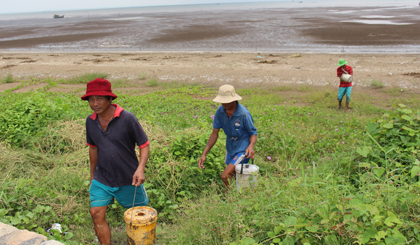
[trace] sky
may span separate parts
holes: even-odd
[[[161,5],[172,5],[195,4],[220,3],[252,2],[268,2],[274,0],[147,0],[149,1],[143,0],[0,0],[0,13],[17,13],[32,12],[55,11],[69,10],[90,9],[113,8],[128,7],[156,6]],[[285,0],[276,0],[280,2]]]

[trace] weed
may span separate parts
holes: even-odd
[[[149,79],[145,85],[147,86],[154,87],[158,86],[158,82],[156,78],[153,78]]]
[[[376,89],[382,88],[386,86],[385,85],[383,82],[373,79],[372,81],[371,79],[370,86]]]
[[[142,72],[141,74],[140,72],[138,79],[141,80],[145,80],[147,77],[147,73],[146,72]]]
[[[129,80],[125,79],[118,79],[116,80],[111,82],[113,88],[125,87],[129,86],[128,85]]]
[[[65,81],[65,83],[74,84],[84,83],[88,83],[88,82],[93,80],[97,78],[102,78],[104,79],[109,75],[105,73],[98,73],[94,72],[96,73],[86,73],[77,77],[72,78]]]
[[[16,78],[15,80],[11,74],[9,74],[3,79],[3,83],[12,83],[18,80],[16,80]]]
[[[401,88],[400,88],[394,87],[396,88],[387,88],[381,91],[387,93],[393,96],[398,96],[402,94],[401,92],[403,92]]]

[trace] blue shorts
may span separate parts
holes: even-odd
[[[339,87],[338,94],[338,100],[341,102],[344,96],[345,94],[346,96],[346,102],[350,102],[351,94],[352,87]]]
[[[241,164],[244,158],[246,159],[244,161],[244,163],[248,163],[249,162],[249,158],[245,158],[245,157],[245,153],[244,152],[242,153],[238,153],[232,156],[226,154],[225,163],[227,165],[231,164],[236,165]]]
[[[133,202],[135,190],[136,186],[130,185],[119,187],[110,187],[99,182],[93,179],[89,190],[90,196],[91,207],[99,207],[106,206],[114,202],[114,198],[125,208],[130,208],[133,206]],[[134,206],[144,206],[148,204],[149,200],[143,184],[137,188],[136,194],[136,198]]]

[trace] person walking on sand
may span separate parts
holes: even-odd
[[[222,128],[227,137],[226,142],[226,149],[227,151],[225,160],[226,168],[222,173],[221,177],[226,187],[229,187],[229,183],[235,176],[235,166],[244,160],[244,163],[248,163],[250,158],[254,159],[254,148],[257,138],[257,131],[253,123],[253,119],[249,111],[237,101],[242,99],[235,91],[234,87],[230,85],[224,85],[219,88],[218,96],[212,101],[223,104],[217,109],[214,118],[213,129],[202,155],[199,160],[198,165],[200,169],[205,169],[204,164],[207,154],[217,141],[219,130]]]
[[[337,69],[337,75],[340,79],[340,84],[338,92],[338,97],[339,109],[341,109],[343,96],[346,95],[346,108],[348,111],[351,96],[352,84],[352,82],[347,82],[342,80],[342,75],[345,74],[353,75],[353,70],[351,66],[347,65],[348,62],[343,59],[340,59],[338,64],[336,65],[340,66]]]
[[[90,212],[94,224],[94,228],[100,244],[105,245],[111,244],[111,234],[109,226],[105,218],[106,211],[109,204],[113,203],[114,197],[124,208],[131,208],[134,201],[134,206],[143,206],[147,204],[149,200],[143,185],[145,178],[144,171],[149,155],[149,141],[135,115],[125,110],[117,104],[112,104],[112,101],[118,97],[112,92],[110,82],[104,79],[97,78],[87,84],[86,94],[81,97],[82,100],[87,100],[93,112],[86,120],[86,138],[89,148],[90,170],[90,186],[89,190],[91,207]],[[135,151],[135,143],[140,149],[140,154],[138,160]]]

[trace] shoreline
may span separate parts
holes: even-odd
[[[380,52],[351,52],[345,51],[343,52],[339,51],[323,52],[295,50],[287,51],[289,50],[277,50],[269,51],[265,50],[257,51],[233,50],[229,51],[223,50],[215,51],[217,50],[206,50],[184,51],[174,50],[170,51],[162,50],[146,50],[142,51],[134,50],[94,50],[72,51],[48,51],[42,50],[36,51],[6,50],[0,53],[1,54],[95,54],[99,53],[108,54],[165,54],[183,54],[181,53],[190,54],[245,54],[298,54],[331,55],[339,55],[343,56],[350,55],[416,55],[420,54],[420,52],[401,52],[386,52],[388,51]]]

